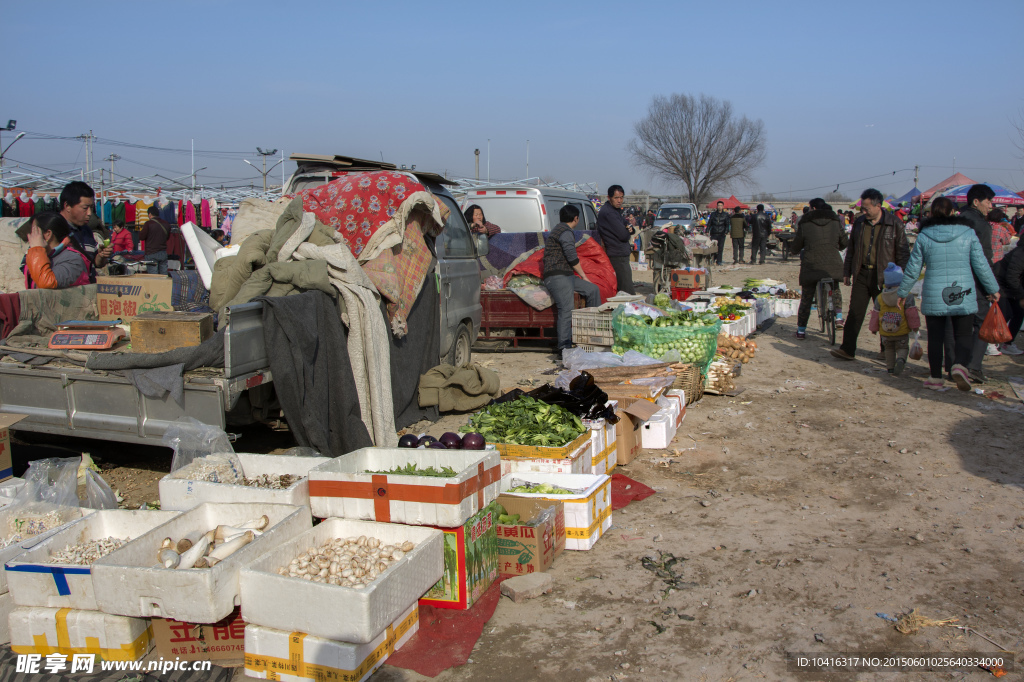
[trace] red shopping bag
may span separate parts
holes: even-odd
[[[979,337],[989,343],[997,344],[1002,343],[1009,343],[1013,338],[998,304],[991,305],[984,321],[979,331]]]

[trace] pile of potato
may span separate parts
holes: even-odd
[[[728,359],[738,360],[742,363],[746,364],[753,359],[757,348],[756,342],[747,340],[743,337],[739,336],[733,336],[726,334],[719,334],[717,341],[717,353]]]

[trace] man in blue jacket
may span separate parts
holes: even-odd
[[[608,188],[608,200],[600,209],[597,219],[598,232],[618,282],[617,289],[628,294],[635,294],[630,263],[631,246],[630,242],[634,231],[626,224],[622,209],[624,201],[624,189],[619,185],[613,185]]]

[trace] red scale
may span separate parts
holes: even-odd
[[[81,350],[106,350],[112,348],[126,336],[125,330],[117,326],[122,321],[65,321],[57,324],[57,330],[50,335],[48,345],[49,349],[66,350],[76,349]]]

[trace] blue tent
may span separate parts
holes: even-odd
[[[908,192],[902,196],[895,200],[894,204],[898,205],[900,203],[911,203],[914,199],[916,197],[922,194],[922,193],[918,188],[914,187]]]

